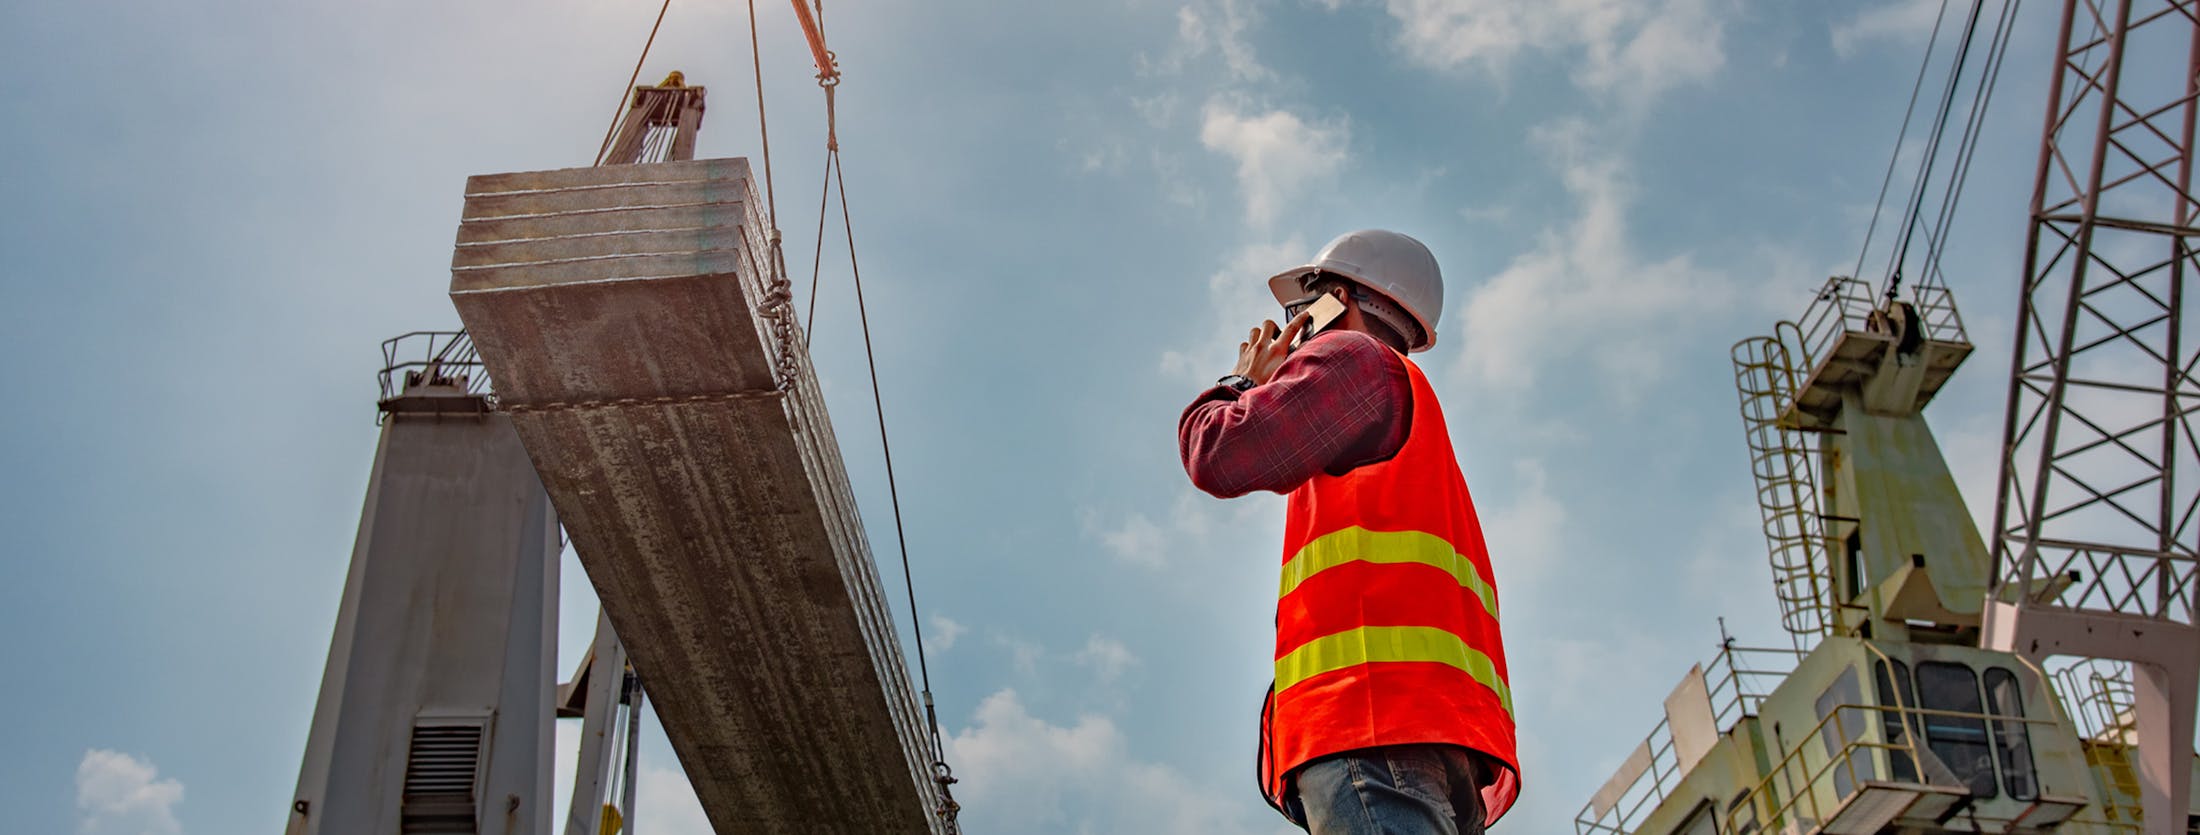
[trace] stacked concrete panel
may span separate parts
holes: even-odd
[[[627,645],[708,816],[718,832],[937,833],[929,743],[833,434],[804,351],[785,351],[767,315],[768,236],[745,159],[720,159],[471,177],[453,267],[452,296],[607,612]]]

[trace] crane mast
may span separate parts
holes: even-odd
[[[385,342],[380,409],[382,430],[364,511],[286,833],[294,835],[401,832],[538,834],[551,832],[552,723],[556,717],[581,718],[583,739],[566,835],[606,835],[611,821],[632,821],[635,766],[632,753],[642,696],[618,637],[604,621],[580,671],[553,696],[560,549],[559,519],[468,334],[418,332]],[[676,72],[658,87],[635,87],[606,153],[606,166],[691,159],[704,108],[704,87],[687,87]],[[605,810],[620,734],[614,733],[621,708],[626,708],[626,796],[613,812]]]
[[[2200,440],[2191,417],[2200,406],[2200,351],[2183,314],[2184,282],[2197,262],[2192,150],[2200,101],[2200,0],[2065,0],[2035,178],[1994,524],[1980,536],[1922,412],[1973,350],[1938,259],[2017,5],[2003,2],[1935,223],[1919,212],[1986,2],[1974,2],[1883,286],[1844,275],[1827,280],[1799,320],[1737,343],[1732,359],[1788,650],[1744,648],[1727,637],[1710,663],[1691,669],[1665,700],[1664,719],[1576,816],[1576,835],[2060,833],[2168,835],[2200,831],[2191,789],[2200,772],[2192,746],[2200,654]],[[1906,264],[1910,241],[1923,231],[1926,255]]]
[[[2183,314],[2184,282],[2195,266],[2193,155],[2196,107],[2200,107],[2200,3],[2193,0],[2069,0],[2064,4],[2035,184],[2006,419],[1994,545],[1999,577],[1986,614],[1985,645],[2031,657],[2074,655],[2119,659],[2132,664],[2143,807],[2150,834],[2183,831],[2200,653],[2194,610],[2200,601],[2200,441],[2191,422],[2200,392],[2193,375],[2200,356]]]

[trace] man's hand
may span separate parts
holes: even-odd
[[[1261,326],[1250,330],[1248,340],[1240,344],[1240,357],[1233,373],[1250,379],[1256,384],[1265,384],[1287,357],[1297,337],[1311,319],[1311,313],[1301,313],[1279,332],[1276,323],[1271,320],[1264,321]]]

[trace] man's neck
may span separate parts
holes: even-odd
[[[1360,310],[1352,309],[1336,323],[1340,329],[1363,333],[1372,337],[1401,354],[1406,352],[1405,340],[1393,330],[1367,316]]]

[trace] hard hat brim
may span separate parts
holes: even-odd
[[[1294,268],[1278,274],[1267,280],[1269,288],[1279,304],[1286,304],[1303,296],[1304,292],[1300,282],[1305,277],[1321,270],[1318,265],[1308,265]]]
[[[1319,272],[1329,272],[1349,279],[1376,292],[1382,292],[1373,287],[1363,278],[1348,271],[1318,264],[1309,264],[1281,272],[1268,279],[1268,286],[1279,305],[1287,304],[1302,297],[1305,293],[1301,283],[1306,276]],[[1409,346],[1408,353],[1418,353],[1431,349],[1437,341],[1437,333],[1423,315],[1401,304],[1401,308],[1414,317],[1424,335],[1424,340],[1418,345]]]

